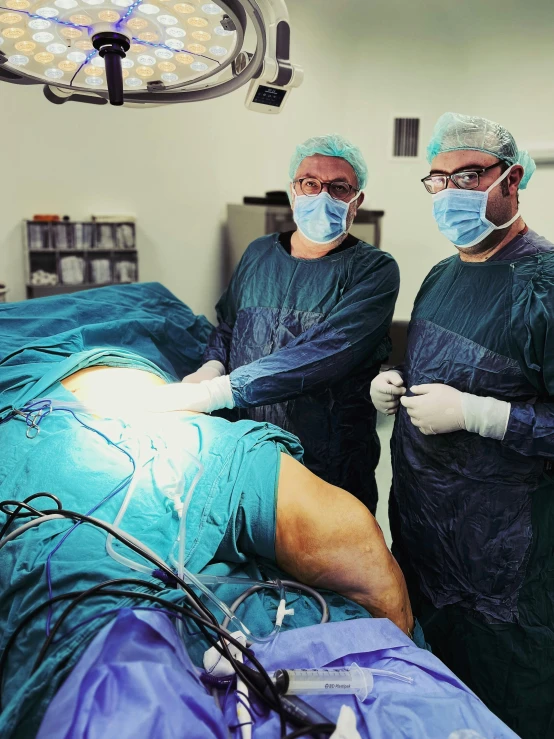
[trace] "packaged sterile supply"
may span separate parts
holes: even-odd
[[[116,282],[134,282],[137,278],[137,267],[136,263],[129,261],[123,260],[116,262],[114,269],[114,277]]]
[[[35,224],[33,223],[28,225],[28,234],[29,250],[38,250],[48,248],[50,247],[48,236],[48,227],[40,223]]]
[[[92,224],[84,223],[74,223],[74,244],[73,248],[78,249],[87,249],[92,247]]]
[[[111,267],[109,259],[94,259],[91,263],[91,272],[92,282],[98,284],[111,282]]]
[[[114,237],[113,232],[113,228],[111,224],[99,224],[97,228],[97,239],[96,248],[100,249],[104,249],[111,250],[115,248]]]
[[[135,247],[134,228],[129,224],[118,224],[116,232],[116,240],[118,249],[134,249]]]
[[[85,283],[85,262],[83,258],[76,256],[65,256],[60,259],[61,280],[62,284],[73,285]]]
[[[53,273],[47,272],[43,270],[37,270],[32,272],[30,280],[31,284],[39,286],[48,285],[56,285],[58,282],[57,274]]]
[[[69,229],[66,223],[52,224],[55,245],[57,249],[62,250],[71,248],[71,244],[69,238]]]

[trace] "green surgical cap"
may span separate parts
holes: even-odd
[[[290,162],[289,173],[290,179],[293,180],[302,161],[307,157],[319,154],[325,156],[342,158],[352,166],[356,175],[359,189],[364,189],[367,183],[368,169],[362,154],[359,148],[355,146],[338,134],[331,134],[323,136],[310,138],[296,147]]]
[[[511,165],[518,164],[523,167],[525,173],[518,188],[525,189],[537,165],[526,150],[519,150],[513,137],[504,127],[488,119],[449,112],[442,115],[436,123],[430,142],[427,148],[427,160],[429,164],[440,153],[457,150],[474,150],[490,154]]]

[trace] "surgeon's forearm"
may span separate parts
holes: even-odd
[[[406,585],[401,570],[386,546],[382,533],[375,519],[363,504],[346,492],[324,482],[286,455],[282,455],[277,512],[277,531],[276,542],[277,562],[284,569],[303,582],[319,587],[333,590],[360,604],[376,617],[388,617],[407,634],[413,627],[413,618]]]
[[[521,402],[512,402],[507,428],[502,441],[502,445],[525,456],[537,456],[554,459],[554,403],[546,402],[525,403]]]

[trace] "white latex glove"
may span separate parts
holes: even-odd
[[[505,436],[509,420],[511,409],[511,405],[508,401],[503,401],[490,397],[482,397],[467,393],[463,393],[463,398],[462,403],[465,420],[466,430],[480,435],[486,437],[502,440]]]
[[[198,383],[173,383],[152,388],[140,398],[139,402],[144,410],[157,413],[176,411],[195,411],[207,413],[223,408],[234,408],[234,403],[230,380],[231,376],[227,375]]]
[[[357,729],[356,715],[351,707],[347,705],[342,705],[335,730],[329,739],[362,739]]]
[[[447,385],[441,384],[425,384],[409,388],[415,397],[403,397],[400,402],[406,408],[412,422],[425,435],[449,433],[466,428],[462,404],[463,393]]]
[[[183,383],[199,383],[205,380],[210,380],[225,375],[225,368],[223,364],[217,360],[210,360],[204,364],[195,372],[186,376],[182,380]]]
[[[482,397],[459,391],[447,385],[439,384],[426,384],[412,387],[411,391],[415,397],[402,398],[401,402],[407,410],[412,422],[425,435],[448,433],[463,429],[486,437],[502,440],[506,432],[511,408],[511,403],[488,397]]]
[[[395,370],[388,370],[377,375],[371,383],[370,395],[375,408],[380,412],[387,415],[392,415],[397,412],[400,397],[406,393],[401,374]]]

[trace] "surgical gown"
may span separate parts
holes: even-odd
[[[520,736],[532,738],[554,736],[554,474],[552,467],[554,448],[554,246],[532,231],[520,235],[486,263],[468,263],[455,256],[444,260],[431,271],[417,296],[410,326],[404,379],[406,388],[425,383],[444,383],[464,392],[510,401],[511,409],[505,438],[500,441],[464,431],[434,436],[422,435],[401,406],[392,439],[393,477],[390,511],[395,553],[410,583],[412,598],[428,639],[437,654]]]
[[[379,444],[375,428],[376,413],[370,399],[370,384],[390,350],[389,330],[399,285],[398,267],[392,257],[361,241],[346,249],[332,252],[319,259],[299,259],[288,254],[277,233],[256,240],[249,246],[235,272],[228,288],[217,305],[218,325],[209,340],[203,361],[220,360],[229,372],[235,404],[234,418],[271,422],[298,436],[304,448],[306,466],[328,482],[348,490],[375,512],[377,497],[374,473],[379,457]]]

